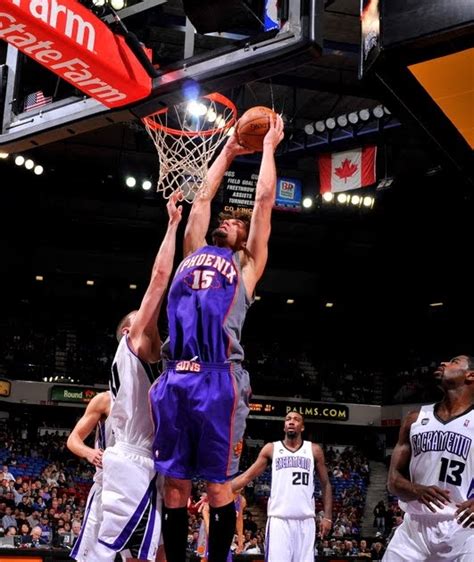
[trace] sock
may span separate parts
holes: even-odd
[[[224,506],[217,508],[210,507],[209,549],[208,562],[226,562],[235,531],[236,521],[236,515],[235,504],[232,500],[232,502]]]
[[[167,562],[186,562],[186,557],[188,530],[188,516],[186,508],[168,508],[163,505],[162,516],[162,530]]]

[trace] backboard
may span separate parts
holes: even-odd
[[[129,5],[117,13],[120,23],[111,11],[104,9],[94,16],[111,29],[118,42],[125,26],[145,47],[153,68],[145,69],[150,77],[150,94],[142,87],[140,99],[117,101],[113,107],[107,107],[108,98],[91,97],[82,85],[92,80],[72,81],[78,68],[68,68],[66,80],[18,50],[6,31],[11,23],[4,17],[9,5],[27,3],[31,0],[0,0],[0,39],[7,37],[10,42],[0,50],[0,86],[1,111],[0,151],[18,152],[112,124],[143,117],[159,109],[179,102],[198,91],[199,95],[233,88],[249,82],[276,75],[318,57],[321,51],[321,25],[323,0],[231,0],[227,2],[186,0],[182,3],[175,0],[130,0]],[[69,32],[86,44],[88,27],[79,35],[76,20],[72,19]],[[50,7],[48,24],[53,10],[60,8],[61,0],[44,0],[43,4]],[[128,46],[118,45],[123,50]]]

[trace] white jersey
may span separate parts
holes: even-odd
[[[440,518],[452,518],[456,509],[456,503],[464,502],[469,498],[474,496],[474,449],[472,445],[474,438],[474,405],[464,413],[447,422],[440,419],[435,413],[434,404],[422,406],[416,421],[412,425],[410,431],[411,458],[410,463],[410,478],[412,482],[428,486],[433,485],[449,490],[451,503],[441,509],[434,506]],[[399,501],[401,508],[405,511],[414,515],[426,514],[431,516],[435,515],[425,506],[416,500],[407,502]]]
[[[273,443],[272,473],[271,492],[268,504],[268,516],[292,519],[302,519],[315,516],[314,489],[314,457],[312,449],[312,442],[304,441],[299,449],[293,452],[287,449],[281,440]]]
[[[148,393],[151,386],[157,377],[157,366],[147,363],[134,354],[130,347],[127,334],[120,341],[114,358],[110,380],[111,406],[108,422],[113,432],[115,441],[129,443],[138,448],[146,449],[151,448],[154,434],[154,427],[149,406]]]

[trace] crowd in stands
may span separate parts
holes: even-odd
[[[247,370],[251,373],[253,393],[257,395],[268,395],[270,387],[272,395],[337,402],[377,404],[388,403],[406,403],[432,400],[435,395],[435,391],[429,381],[434,365],[419,358],[407,360],[407,368],[400,368],[391,364],[378,369],[354,363],[324,359],[317,356],[310,346],[296,350],[277,343],[267,344],[250,340],[245,342]],[[12,322],[3,328],[4,335],[0,340],[0,374],[7,377],[41,381],[66,381],[85,384],[107,383],[109,369],[116,349],[116,341],[111,326],[89,324],[87,329],[65,325],[55,329],[36,325],[24,318],[19,322]]]
[[[88,491],[92,483],[94,468],[85,461],[75,458],[66,448],[64,431],[38,431],[36,436],[28,435],[24,428],[3,424],[0,428],[0,534],[19,537],[20,544],[27,545],[44,544],[61,545],[61,536],[67,534],[78,536],[84,514]],[[317,552],[323,555],[363,556],[375,561],[383,551],[392,527],[400,523],[402,515],[395,499],[391,498],[387,507],[379,503],[374,509],[374,534],[373,538],[361,536],[361,521],[370,474],[368,460],[355,448],[328,447],[325,452],[334,498],[333,519],[334,523],[331,535],[317,542]],[[265,516],[271,481],[271,473],[269,469],[245,490],[248,506],[244,519],[244,546],[242,554],[263,554],[265,547]],[[195,553],[202,519],[199,510],[189,512],[189,551]],[[250,440],[242,460],[242,470],[254,461],[259,450],[257,442]],[[317,518],[323,517],[319,483],[315,485],[315,495]],[[194,482],[193,497],[196,503],[205,491],[203,482]],[[237,550],[237,536],[232,547]]]
[[[93,468],[86,463],[73,457],[66,448],[66,438],[62,435],[56,435],[54,431],[47,432],[32,439],[23,428],[12,429],[3,424],[0,434],[0,535],[20,537],[19,545],[62,545],[61,536],[67,534],[78,537],[85,509],[87,495],[92,482]]]

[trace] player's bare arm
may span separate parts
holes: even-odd
[[[209,227],[211,216],[211,203],[217,192],[226,171],[228,170],[236,156],[253,152],[241,146],[238,142],[235,132],[229,139],[226,144],[209,169],[207,177],[207,187],[198,193],[192,205],[188,219],[184,237],[184,257],[192,253],[202,246],[206,245],[206,241],[205,237]]]
[[[198,511],[201,515],[203,520],[206,536],[209,536],[210,515],[209,510],[209,502],[204,502]]]
[[[270,127],[263,141],[263,154],[256,189],[255,200],[246,247],[250,258],[243,268],[243,279],[248,294],[252,296],[256,285],[263,273],[267,262],[268,254],[268,245],[271,229],[271,216],[276,194],[277,175],[274,155],[276,148],[284,136],[284,124],[280,115],[276,115],[275,120],[271,122]]]
[[[244,527],[243,514],[247,506],[246,498],[241,494],[240,499],[240,506],[237,512],[236,523],[237,543],[236,554],[240,554],[243,550],[244,546]]]
[[[324,513],[324,516],[321,522],[321,537],[323,537],[330,533],[332,525],[332,490],[327,470],[324,453],[321,447],[313,442],[312,449],[315,462],[315,468],[320,481]]]
[[[110,411],[110,393],[107,391],[98,394],[90,401],[84,413],[70,434],[67,441],[67,446],[70,451],[76,455],[87,460],[96,467],[102,468],[102,459],[103,451],[90,447],[85,444],[85,440],[93,431],[99,422],[107,417]]]
[[[182,206],[177,204],[182,198],[182,192],[178,190],[172,194],[167,203],[168,223],[167,230],[154,263],[150,282],[143,298],[139,309],[130,328],[129,337],[132,348],[141,359],[150,363],[154,363],[160,360],[161,342],[158,331],[158,318],[172,270],[176,243],[176,232],[182,216]]]
[[[396,495],[404,501],[412,501],[417,500],[429,508],[432,512],[436,512],[435,506],[442,509],[450,500],[448,490],[444,490],[436,486],[425,486],[411,481],[408,477],[408,470],[412,452],[410,442],[410,430],[411,426],[416,420],[419,412],[410,412],[403,421],[399,434],[399,438],[392,455],[389,471],[388,480],[388,488],[391,493]]]
[[[234,492],[243,488],[250,482],[263,473],[272,461],[273,453],[273,443],[267,443],[260,452],[255,462],[242,474],[238,476],[231,482],[232,490]]]

